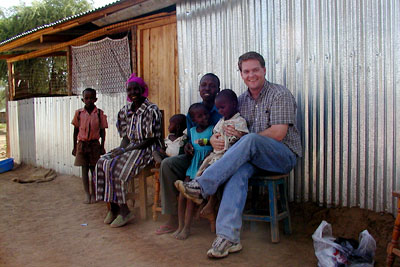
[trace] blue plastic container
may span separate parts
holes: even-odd
[[[12,170],[14,165],[14,159],[12,158],[8,158],[4,160],[1,160],[0,163],[0,173],[2,173]]]

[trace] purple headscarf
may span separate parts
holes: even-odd
[[[142,78],[138,77],[137,77],[135,73],[132,73],[131,75],[126,82],[126,86],[127,85],[132,82],[134,82],[138,84],[145,89],[142,95],[144,97],[148,97],[148,87],[147,85]],[[128,96],[127,99],[130,103],[130,100]]]

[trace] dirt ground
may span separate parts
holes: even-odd
[[[281,240],[279,244],[270,243],[269,224],[257,223],[255,227],[245,226],[242,233],[243,250],[222,260],[211,260],[205,255],[215,236],[210,230],[206,220],[195,221],[192,230],[192,234],[186,241],[179,241],[168,235],[158,236],[154,234],[156,228],[165,222],[166,218],[161,216],[158,221],[136,219],[125,227],[119,228],[111,228],[102,222],[106,212],[106,206],[103,202],[90,205],[83,204],[83,190],[79,177],[60,174],[51,182],[22,184],[11,181],[15,178],[25,177],[35,171],[32,166],[20,166],[12,171],[0,174],[0,215],[0,266],[174,266],[202,266],[206,265],[215,266],[225,265],[234,266],[317,266],[317,260],[315,256],[311,236],[323,219],[332,224],[334,236],[358,239],[358,234],[366,228],[377,242],[376,266],[385,266],[386,246],[390,240],[394,219],[391,214],[381,214],[355,208],[323,208],[310,203],[291,205],[293,235],[284,236],[281,229]],[[139,210],[135,209],[137,215]]]

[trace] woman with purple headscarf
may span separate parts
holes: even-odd
[[[148,88],[144,80],[132,74],[127,83],[127,98],[130,103],[124,106],[118,113],[117,126],[118,131],[122,139],[120,146],[114,149],[100,158],[97,163],[95,173],[96,199],[105,201],[110,203],[108,212],[103,222],[113,227],[121,227],[134,218],[133,213],[129,209],[126,203],[126,191],[127,183],[145,167],[151,164],[153,160],[152,156],[152,152],[158,149],[161,145],[161,122],[162,118],[158,107],[147,99],[148,92]]]

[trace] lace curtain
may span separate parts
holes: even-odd
[[[79,95],[85,88],[90,87],[97,90],[100,93],[110,93],[125,92],[125,82],[128,78],[130,74],[130,54],[128,38],[126,37],[120,39],[114,40],[107,37],[99,41],[94,42],[90,42],[82,46],[72,46],[72,92]]]

